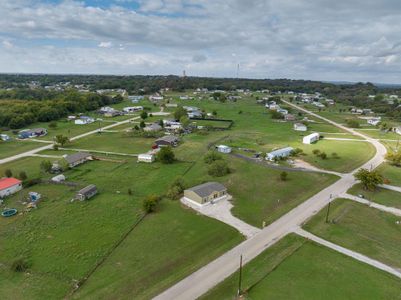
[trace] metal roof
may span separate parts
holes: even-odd
[[[204,197],[208,196],[214,192],[219,192],[227,190],[225,189],[227,188],[223,185],[217,182],[209,182],[187,189],[190,191],[192,191],[198,195],[203,198]]]
[[[90,153],[82,152],[78,152],[73,154],[72,154],[64,157],[66,161],[70,164],[74,163],[83,159],[85,159],[89,157],[91,157],[91,155]]]

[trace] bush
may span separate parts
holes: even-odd
[[[25,259],[21,258],[18,258],[12,262],[11,266],[11,270],[15,272],[24,272],[29,268],[29,264],[28,263]]]
[[[35,178],[30,180],[29,180],[25,182],[24,183],[24,187],[30,187],[41,183],[42,182],[40,178]]]
[[[288,176],[288,173],[284,171],[280,173],[280,180],[282,181],[286,181]]]
[[[13,176],[12,171],[10,169],[6,169],[4,173],[6,177],[10,178],[11,177]]]
[[[321,154],[319,153],[321,153],[319,149],[314,149],[312,152],[313,154],[317,156]]]
[[[346,119],[346,123],[348,127],[353,128],[359,128],[360,126],[359,122],[356,120],[352,119],[348,119],[347,121]]]
[[[147,197],[146,197],[143,202],[143,208],[146,213],[150,213],[155,212],[159,202],[160,198],[160,197],[155,195],[151,195]]]
[[[19,179],[22,179],[20,180],[25,181],[27,179],[27,175],[25,171],[21,171],[19,174]]]
[[[171,147],[162,147],[160,151],[157,154],[157,159],[164,164],[170,164],[174,162],[175,160],[175,155]]]
[[[230,173],[230,170],[226,161],[222,160],[217,160],[219,161],[213,161],[215,162],[211,163],[208,169],[208,174],[215,177],[220,177],[226,175]]]
[[[214,163],[213,162],[218,160],[222,160],[223,158],[221,154],[215,151],[211,150],[204,156],[204,162],[208,164]]]
[[[327,158],[327,154],[325,152],[321,152],[319,155],[320,158],[324,160]]]
[[[174,200],[178,198],[183,192],[185,188],[184,182],[183,182],[182,178],[177,178],[170,186],[165,196],[172,200]]]

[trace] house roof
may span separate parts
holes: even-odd
[[[2,190],[13,186],[19,184],[21,184],[21,181],[15,178],[1,178],[0,181],[0,190]]]
[[[97,190],[97,189],[96,185],[92,184],[90,185],[89,185],[79,191],[78,190],[78,194],[86,195],[87,194]]]
[[[277,155],[281,155],[281,154],[290,152],[294,150],[292,147],[287,147],[283,148],[273,151],[267,154],[269,154],[274,156]]]
[[[163,128],[158,124],[154,123],[152,124],[151,124],[147,126],[146,125],[146,129],[151,130],[160,130]]]
[[[78,152],[73,154],[72,154],[64,157],[65,159],[69,164],[74,163],[83,159],[85,159],[89,157],[91,157],[91,155],[90,153],[82,152]]]
[[[218,191],[219,192],[227,190],[225,189],[227,188],[223,185],[217,182],[208,182],[191,188],[187,190],[194,192],[201,197],[205,197],[208,196],[214,192]]]

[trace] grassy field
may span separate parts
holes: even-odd
[[[45,145],[47,145],[42,143],[30,141],[23,141],[11,140],[13,141],[5,142],[0,142],[0,159],[1,159],[31,150]]]
[[[245,293],[244,299],[300,299],[398,299],[401,295],[400,280],[395,277],[336,252],[294,235],[289,235],[262,253],[243,268],[243,282],[242,286]],[[235,300],[238,287],[238,272],[228,278],[199,299],[204,300]]]
[[[377,188],[377,190],[372,192],[364,189],[363,188],[361,184],[358,184],[354,186],[347,192],[353,195],[358,195],[363,194],[366,199],[386,206],[393,207],[401,209],[401,193],[381,188]]]
[[[218,221],[195,215],[192,211],[181,208],[178,202],[165,201],[162,205],[159,213],[150,216],[141,224],[134,231],[82,287],[75,296],[76,299],[149,299],[161,292],[175,282],[183,278],[241,241],[240,237],[234,230],[229,228]]]
[[[389,265],[397,268],[401,268],[401,251],[399,251],[399,245],[401,245],[401,226],[395,223],[401,218],[349,200],[341,199],[332,202],[329,219],[333,221],[325,224],[326,209],[322,210],[305,225],[305,229],[321,237],[344,247],[358,252]]]
[[[392,139],[397,140],[400,136],[397,134],[393,132],[384,132],[378,129],[376,129],[375,130],[374,127],[368,129],[373,129],[374,130],[358,130],[357,128],[357,131],[370,137],[377,139]]]
[[[18,176],[20,172],[24,171],[29,179],[41,177],[48,177],[41,172],[40,168],[40,164],[42,160],[48,160],[53,161],[57,159],[52,159],[33,157],[25,157],[5,164],[0,164],[0,177],[3,177],[6,169],[11,169],[13,176],[19,177]]]
[[[74,141],[73,141],[65,146],[67,148],[72,148],[93,150],[115,152],[131,154],[138,154],[149,151],[154,143],[155,138],[150,138],[134,137],[122,132],[104,132],[100,134],[97,133],[93,135]]]
[[[177,163],[170,166],[138,164],[132,160],[124,163],[100,162],[89,162],[65,173],[69,181],[77,182],[81,187],[93,182],[99,189],[99,194],[90,201],[69,203],[76,190],[62,186],[39,184],[6,199],[6,207],[15,207],[23,212],[23,197],[29,191],[35,191],[44,195],[38,209],[8,219],[0,218],[0,241],[2,248],[0,255],[0,290],[4,299],[12,299],[16,295],[21,299],[41,299],[45,296],[61,298],[70,290],[75,281],[85,276],[95,265],[137,220],[141,213],[141,201],[146,195],[163,193],[174,178],[184,172],[190,163]],[[152,272],[156,272],[164,280],[164,284],[169,284],[241,241],[241,235],[224,224],[199,216],[180,207],[179,202],[163,203],[159,212],[143,221],[138,232],[132,231],[132,237],[141,243],[142,249],[134,242],[124,251],[146,254],[149,260],[161,258],[148,275],[141,271],[141,276],[132,279],[131,284],[141,286],[146,291],[152,287],[154,292],[159,291],[150,279],[155,277]],[[10,264],[19,257],[23,257],[30,264],[29,273],[30,280],[24,280],[28,275],[24,273],[16,273],[10,270]],[[167,264],[172,261],[179,261],[181,272],[171,274],[170,269],[159,263],[168,256]],[[35,169],[41,159],[30,158],[16,162],[28,169]],[[171,244],[163,243],[163,256],[159,251],[161,247],[154,247],[155,243],[160,242],[160,234],[164,229]],[[181,261],[182,253],[175,247],[189,244],[187,260]],[[135,268],[150,267],[135,259],[129,262],[135,264]],[[169,230],[166,224],[175,225],[182,229]],[[195,260],[189,259],[193,255],[199,255],[203,259]],[[133,191],[132,195],[127,194],[128,187]],[[19,288],[23,280],[25,289]],[[149,284],[145,285],[144,277]],[[213,249],[208,248],[213,243]]]
[[[303,145],[299,147],[308,155],[299,157],[311,164],[323,169],[341,172],[348,172],[357,168],[374,156],[375,152],[374,146],[367,142],[340,141],[332,140],[321,140],[314,144],[308,145],[301,144]],[[316,149],[326,153],[328,157],[324,160],[316,156],[311,152]],[[331,157],[333,152],[338,153],[338,158]]]
[[[401,168],[399,167],[393,166],[387,163],[383,163],[383,164],[379,166],[377,170],[386,178],[389,180],[391,185],[400,186],[401,186]]]

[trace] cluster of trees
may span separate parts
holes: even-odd
[[[376,170],[372,170],[370,171],[366,169],[362,168],[355,173],[354,177],[362,183],[363,187],[367,190],[374,191],[378,185],[383,184],[384,180],[383,176]]]
[[[36,122],[49,122],[71,114],[88,111],[95,110],[102,106],[108,105],[121,102],[123,99],[121,96],[111,97],[104,95],[100,95],[93,93],[79,93],[75,91],[61,92],[51,92],[45,91],[37,94],[38,90],[20,89],[7,91],[0,92],[0,127],[4,127],[14,129],[22,128]]]
[[[208,174],[215,177],[221,177],[230,173],[231,173],[231,169],[229,167],[227,162],[223,159],[222,155],[215,151],[209,151],[204,157],[204,162],[209,165],[208,168]]]

